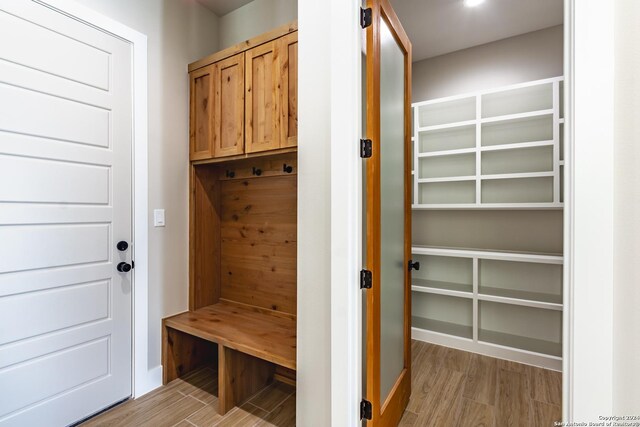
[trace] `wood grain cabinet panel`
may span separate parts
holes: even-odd
[[[190,160],[197,160],[210,158],[213,156],[212,135],[212,93],[214,77],[214,66],[212,65],[196,70],[190,74]]]
[[[281,135],[280,148],[297,146],[297,122],[298,116],[297,111],[298,89],[297,79],[298,69],[298,55],[297,57],[298,45],[297,32],[293,32],[285,36],[280,39],[280,48],[281,78],[280,91],[281,99],[280,106],[281,128],[280,126]]]
[[[279,87],[281,83],[279,62],[280,46],[279,40],[275,40],[246,51],[245,107],[246,119],[246,152],[250,153],[280,148],[280,92]]]
[[[275,39],[226,58],[204,67],[191,71],[190,142],[190,157],[192,161],[235,156],[293,147],[297,147],[297,109],[298,87],[297,80],[298,66],[297,51],[298,43],[296,30]]]
[[[244,152],[244,53],[239,54],[218,62],[214,64],[214,97],[213,120],[213,157],[222,157],[241,154]]]

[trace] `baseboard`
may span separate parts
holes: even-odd
[[[136,375],[136,380],[134,384],[133,398],[136,399],[154,390],[162,385],[162,365],[158,365],[157,367],[151,369],[144,373],[140,375]]]
[[[562,360],[559,358],[531,352],[488,343],[476,342],[470,339],[462,338],[418,328],[412,328],[412,339],[444,346],[506,360],[557,371],[562,371]]]

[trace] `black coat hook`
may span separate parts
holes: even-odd
[[[235,174],[235,172],[234,171],[226,170],[226,177],[229,178],[234,178]]]
[[[262,173],[261,169],[254,167],[252,167],[252,174],[256,176],[260,176]]]
[[[293,167],[285,163],[283,166],[283,171],[287,173],[292,173],[293,169]]]

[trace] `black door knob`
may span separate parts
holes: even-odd
[[[414,270],[412,269],[419,270],[420,268],[420,262],[416,261],[417,262],[413,262],[412,260],[409,260],[408,265],[408,267],[409,271]]]
[[[125,241],[119,241],[116,246],[119,251],[126,251],[128,248],[128,243]]]
[[[126,273],[130,271],[132,268],[131,264],[124,262],[120,262],[117,266],[117,270],[120,272]]]

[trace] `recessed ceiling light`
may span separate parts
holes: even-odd
[[[475,7],[485,2],[485,0],[464,0],[464,5],[468,7]]]

